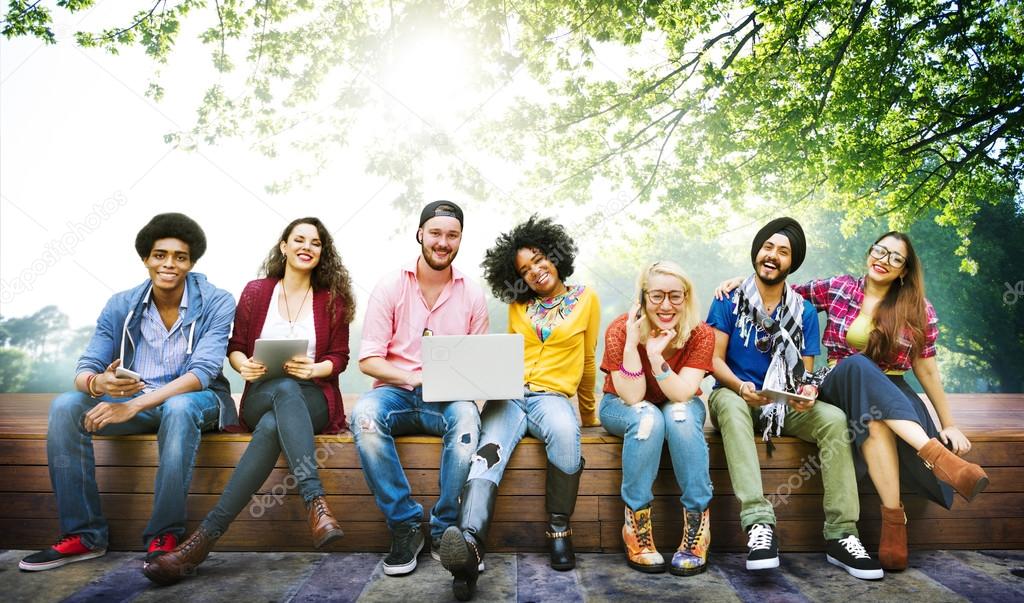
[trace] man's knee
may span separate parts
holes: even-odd
[[[817,430],[820,439],[825,438],[831,439],[844,437],[848,428],[848,423],[846,414],[839,408],[830,404],[818,401],[815,404],[811,412],[816,415],[814,418],[818,425]]]
[[[167,424],[176,426],[181,425],[193,426],[198,429],[202,429],[203,414],[198,399],[194,396],[185,394],[168,397],[161,405],[161,427]]]

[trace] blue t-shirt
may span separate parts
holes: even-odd
[[[757,350],[755,346],[756,335],[751,335],[749,345],[745,345],[737,324],[737,316],[733,313],[735,305],[731,298],[723,300],[713,299],[706,323],[728,335],[729,340],[726,352],[726,363],[739,380],[751,382],[760,390],[771,359],[770,354]],[[820,333],[817,312],[808,300],[803,300],[803,332],[804,336],[802,356],[817,356],[820,351]],[[777,319],[779,311],[778,306],[771,317]],[[791,289],[786,295],[797,295]],[[715,389],[722,386],[716,380]]]

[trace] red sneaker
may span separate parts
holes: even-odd
[[[177,546],[178,542],[177,537],[171,533],[164,533],[157,536],[150,542],[145,560],[146,562],[150,562],[157,557],[171,551]]]
[[[62,536],[54,545],[47,549],[28,556],[20,561],[19,568],[26,571],[42,571],[56,568],[69,563],[100,557],[106,553],[106,548],[99,548],[91,549],[83,543],[80,535]]]

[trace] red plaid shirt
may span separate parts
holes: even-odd
[[[859,352],[847,343],[846,336],[848,329],[860,313],[864,295],[864,277],[858,278],[848,275],[841,275],[830,278],[814,280],[800,285],[793,286],[794,290],[810,302],[816,309],[827,313],[827,322],[821,342],[827,347],[829,362],[838,361]],[[931,303],[925,300],[927,323],[925,330],[925,340],[920,357],[925,358],[935,356],[936,352],[935,343],[938,337],[937,316]],[[912,342],[907,339],[902,339],[896,357],[878,364],[883,371],[911,371],[913,359],[911,356]]]

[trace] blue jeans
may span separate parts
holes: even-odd
[[[320,387],[311,381],[282,377],[252,384],[242,407],[242,417],[247,425],[253,429],[251,440],[217,503],[204,520],[203,527],[211,534],[223,534],[235,518],[250,502],[253,496],[270,475],[280,455],[283,451],[298,490],[305,503],[325,494],[319,475],[314,435],[325,427],[329,419],[326,399]]]
[[[707,508],[712,496],[712,486],[709,474],[708,448],[703,429],[706,414],[703,402],[696,397],[684,402],[667,402],[660,406],[644,401],[631,406],[626,404],[617,395],[606,393],[599,408],[601,421],[607,431],[623,438],[621,497],[630,509],[637,510],[649,504],[653,500],[652,486],[658,472],[664,441],[668,442],[670,457],[677,482],[682,491],[680,499],[685,510],[701,512]]]
[[[439,481],[439,498],[432,510],[430,520],[432,537],[439,538],[446,528],[457,523],[460,491],[466,479],[472,454],[476,450],[480,427],[480,418],[476,403],[467,400],[448,402],[423,402],[421,387],[411,391],[396,386],[384,385],[367,392],[359,399],[350,424],[357,447],[365,479],[391,529],[399,524],[411,521],[421,521],[423,507],[412,499],[410,486],[400,463],[393,436],[422,433],[443,436]]]
[[[124,435],[156,432],[159,449],[159,465],[155,479],[153,511],[143,535],[143,545],[157,535],[168,532],[181,539],[185,535],[186,504],[194,460],[202,432],[216,427],[219,415],[219,398],[213,391],[208,389],[170,397],[157,407],[139,413],[129,421],[104,427],[96,435]],[[102,515],[95,471],[95,460],[91,433],[84,430],[83,416],[100,401],[78,391],[61,394],[51,404],[48,421],[47,442],[48,463],[52,487],[57,497],[61,535],[79,534],[89,548],[106,547],[108,542],[108,524]]]
[[[568,398],[556,393],[526,391],[523,398],[508,400],[491,400],[486,402],[481,416],[482,426],[479,448],[473,459],[468,479],[482,478],[499,485],[515,446],[527,433],[543,441],[549,462],[564,473],[574,474],[580,469],[581,459],[580,429],[573,408]]]

